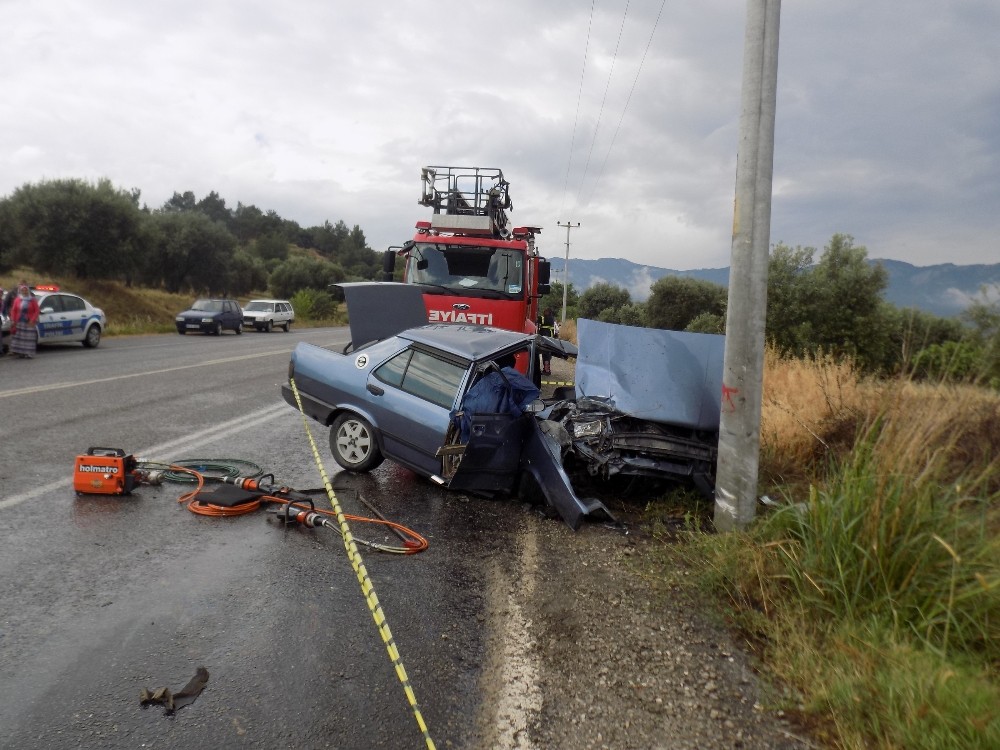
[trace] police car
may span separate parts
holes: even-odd
[[[98,346],[107,323],[105,313],[80,296],[62,291],[57,285],[41,285],[30,288],[39,305],[39,318],[37,326],[39,345],[80,342],[86,347],[93,348]],[[9,346],[9,320],[4,320],[3,326],[4,346]]]

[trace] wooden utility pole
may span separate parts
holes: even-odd
[[[568,270],[570,242],[570,232],[572,228],[581,226],[579,222],[575,224],[568,222],[564,224],[557,220],[557,225],[566,227],[567,231],[566,236],[566,244],[565,261],[563,277],[563,300],[561,321],[561,325],[566,324],[567,310],[567,295],[569,283]]]
[[[780,0],[748,0],[737,172],[725,342],[722,401],[714,518],[718,531],[744,529],[753,519],[756,512],[764,351],[775,120]]]

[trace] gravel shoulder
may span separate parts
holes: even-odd
[[[709,607],[681,589],[639,574],[651,568],[657,542],[640,532],[625,533],[597,525],[585,526],[575,533],[559,523],[541,524],[522,552],[522,580],[534,580],[532,587],[520,587],[514,597],[523,612],[531,613],[529,631],[538,660],[541,706],[528,731],[529,742],[512,746],[547,748],[667,748],[712,750],[725,748],[798,749],[814,746],[779,712],[767,709],[766,687],[754,669],[751,655],[737,644],[727,629],[704,614]]]

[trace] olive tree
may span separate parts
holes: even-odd
[[[853,356],[862,367],[870,370],[881,369],[889,357],[892,329],[890,314],[892,309],[882,298],[888,282],[888,274],[882,265],[868,262],[866,248],[854,245],[852,236],[837,233],[832,238],[819,261],[813,265],[811,248],[792,249],[782,245],[776,246],[769,261],[767,336],[779,349],[796,353],[819,350]]]
[[[706,315],[724,318],[727,302],[727,288],[706,280],[680,276],[663,276],[652,285],[645,309],[645,320],[649,327],[680,331],[687,329],[690,323],[701,316]]]
[[[269,288],[275,296],[282,298],[290,298],[300,289],[313,289],[326,293],[330,284],[344,281],[345,273],[339,265],[323,259],[300,257],[296,257],[283,262],[272,271],[269,281]]]
[[[70,273],[81,278],[129,278],[143,249],[141,245],[143,216],[138,206],[139,192],[116,189],[107,178],[91,183],[78,179],[63,179],[24,185],[5,200],[2,244],[10,248],[4,252],[5,262],[32,267],[42,273]]]
[[[200,212],[162,212],[153,214],[150,218],[154,240],[150,253],[146,256],[142,272],[144,282],[153,286],[163,285],[170,292],[178,292],[189,288],[199,292],[220,293],[229,292],[229,275],[236,245],[235,238],[221,225]]]
[[[607,310],[615,310],[632,302],[629,293],[625,288],[606,282],[600,282],[589,288],[581,294],[577,304],[577,317],[592,319],[600,319],[600,315]]]

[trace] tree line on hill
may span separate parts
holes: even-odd
[[[46,273],[115,280],[177,292],[241,295],[266,289],[282,299],[304,288],[326,292],[329,284],[347,280],[374,279],[381,268],[381,256],[368,247],[364,232],[357,225],[349,229],[343,221],[306,228],[271,211],[240,203],[233,209],[214,191],[199,200],[192,192],[176,193],[159,208],[140,207],[140,190],[120,190],[105,178],[93,183],[77,179],[62,179],[24,185],[0,200],[0,273],[22,266]]]
[[[310,293],[313,303],[329,302],[328,285],[342,281],[379,279],[383,256],[368,247],[364,232],[341,221],[306,228],[273,212],[240,203],[233,209],[214,191],[199,200],[192,192],[176,193],[160,208],[140,207],[140,191],[116,189],[107,178],[92,184],[75,178],[27,184],[0,200],[0,273],[22,266],[44,273],[113,280],[177,292],[242,295],[266,289],[280,299]],[[868,264],[866,247],[856,246],[851,236],[837,233],[814,263],[815,249],[776,244],[770,256],[767,295],[766,339],[780,351],[798,356],[818,354],[849,355],[864,371],[951,380],[985,382],[1000,388],[1000,303],[983,295],[959,318],[944,318],[913,309],[901,309],[884,300],[888,273],[879,265]],[[646,302],[633,302],[626,288],[600,282],[579,295],[571,283],[566,294],[568,317],[584,317],[622,324],[709,333],[724,333],[728,291],[721,285],[689,277],[665,276],[656,281]],[[555,282],[540,306],[562,311],[563,285]]]
[[[851,357],[866,373],[903,374],[936,380],[978,382],[1000,389],[1000,301],[991,301],[985,292],[958,318],[945,318],[912,308],[901,309],[883,299],[889,276],[881,265],[867,263],[867,248],[855,245],[852,236],[836,233],[815,262],[816,249],[777,244],[770,253],[767,291],[766,340],[781,352],[797,356],[826,354]],[[568,318],[583,317],[621,324],[705,333],[724,333],[728,293],[724,286],[700,279],[670,275],[655,281],[646,302],[634,302],[627,289],[602,281],[579,294],[570,283],[565,295]],[[553,283],[550,294],[541,300],[541,308],[550,307],[560,316],[565,292],[561,283]]]

